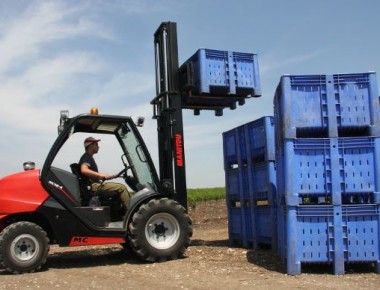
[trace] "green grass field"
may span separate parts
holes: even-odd
[[[203,188],[189,189],[187,190],[188,196],[188,202],[189,206],[194,206],[194,204],[198,201],[202,201],[215,200],[224,199],[225,197],[225,188],[223,187],[218,187],[214,188]]]

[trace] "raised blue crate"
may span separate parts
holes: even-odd
[[[376,136],[380,135],[380,106],[378,100],[378,90],[376,76],[375,72],[367,73],[323,75],[284,75],[281,79],[276,91],[274,99],[275,121],[276,135],[280,143],[285,138],[320,137],[327,137],[332,138],[337,137],[360,136]]]
[[[230,168],[235,165],[240,164],[240,166],[249,162],[271,161],[275,160],[274,120],[272,116],[266,116],[237,127],[223,133],[224,164],[226,169]]]
[[[321,138],[289,139],[284,141],[283,147],[277,147],[277,192],[279,204],[285,205],[298,205],[308,203],[329,203],[337,205],[352,203],[380,203],[380,157],[380,137],[353,137],[351,138]]]
[[[257,54],[215,50],[209,49],[199,49],[196,53],[185,62],[180,68],[181,88],[191,88],[191,96],[232,96],[247,97],[249,96],[256,97],[261,95],[261,91],[259,69]]]
[[[345,270],[345,264],[353,262],[362,262],[375,263],[375,272],[380,273],[380,253],[379,255],[380,222],[379,205],[370,204],[368,205],[319,206],[283,206],[278,208],[278,252],[280,256],[286,264],[288,274],[297,275],[301,273],[301,264],[306,263],[325,263],[334,264],[334,274],[344,274]]]

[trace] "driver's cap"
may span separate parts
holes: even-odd
[[[96,139],[92,137],[89,137],[85,139],[84,142],[84,146],[85,148],[90,145],[94,143],[96,143],[100,141],[100,139]]]

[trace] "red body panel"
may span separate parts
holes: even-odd
[[[69,246],[85,246],[92,245],[111,244],[117,244],[124,243],[127,241],[123,238],[115,237],[80,237],[76,236],[71,239]]]
[[[10,175],[0,179],[0,216],[3,216],[15,213],[26,212],[34,212],[49,196],[49,195],[42,186],[39,178],[40,170],[30,170]]]

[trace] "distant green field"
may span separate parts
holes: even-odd
[[[225,197],[225,188],[223,187],[217,187],[215,188],[203,188],[189,189],[187,190],[188,196],[188,203],[191,207],[192,206],[198,201],[202,201],[215,200],[224,199]]]

